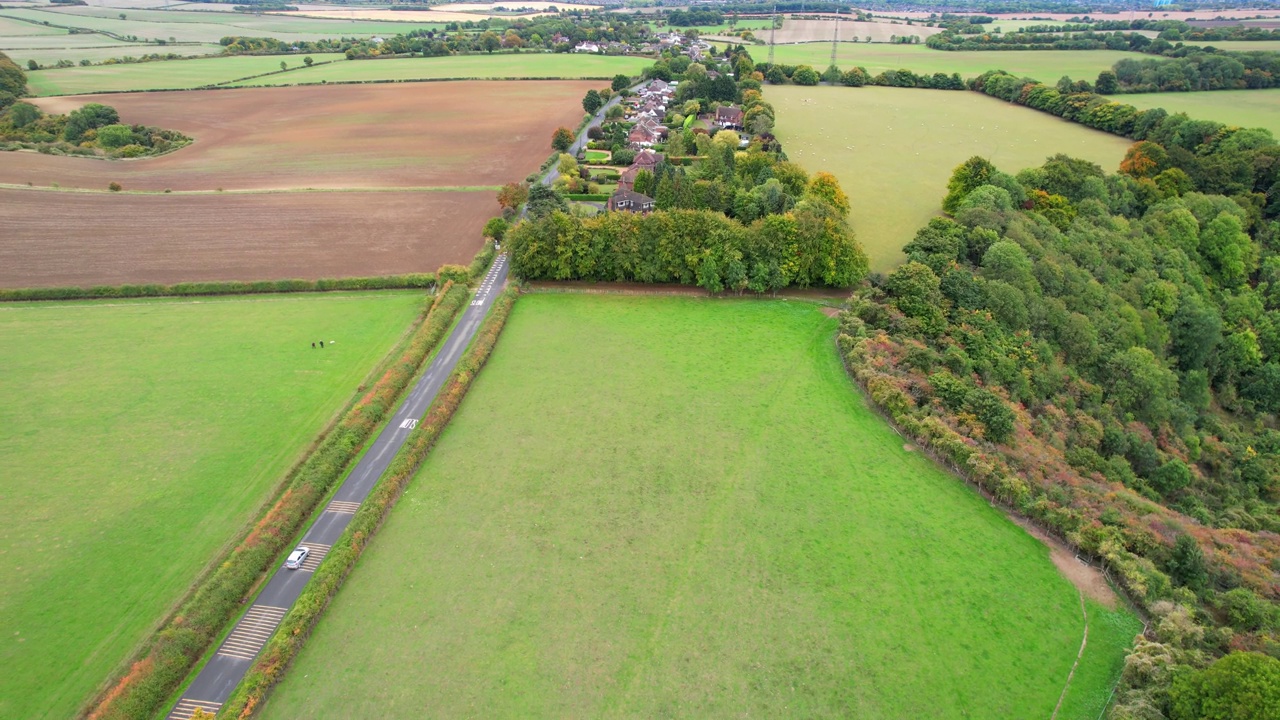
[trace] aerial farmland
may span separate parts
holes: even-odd
[[[1280,10],[1207,6],[1079,14],[1064,0],[993,14],[892,2],[868,9],[839,2],[670,6],[647,3],[328,3],[15,0],[0,10],[0,479],[15,514],[0,539],[0,718],[102,720],[481,717],[806,717],[1172,720],[1280,718],[1280,158],[1275,94],[1280,92]]]

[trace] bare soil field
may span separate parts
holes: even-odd
[[[491,192],[335,192],[184,195],[141,195],[0,189],[0,287],[23,287],[215,280],[246,280],[364,276],[433,271],[447,262],[467,262],[481,246],[480,228],[499,210]]]
[[[1280,17],[1280,9],[1263,9],[1259,8],[1226,10],[1214,9],[1204,9],[1197,11],[1173,11],[1163,12],[1157,8],[1140,11],[1105,13],[1092,12],[1087,14],[1030,12],[1026,13],[996,14],[973,12],[957,12],[953,14],[964,16],[973,15],[989,15],[998,21],[1003,20],[1028,19],[1045,19],[1057,21],[1065,21],[1085,15],[1097,21],[1130,21],[1136,19],[1171,20],[1213,19],[1217,18],[1232,19],[1254,18],[1259,16],[1270,17]],[[931,14],[926,11],[895,11],[876,14],[882,17],[925,19]]]
[[[115,181],[129,190],[207,190],[325,188],[388,188],[492,186],[523,178],[548,156],[550,135],[558,125],[576,126],[581,117],[579,99],[600,81],[449,82],[296,87],[43,98],[35,102],[48,112],[66,112],[95,101],[116,107],[123,121],[179,130],[196,140],[188,147],[161,157],[122,161],[109,161],[21,152],[6,154],[0,166],[0,183],[102,189]]]
[[[500,2],[495,4],[487,3],[452,3],[433,7],[429,10],[399,11],[382,8],[367,8],[337,9],[329,5],[299,4],[296,11],[278,12],[270,14],[335,19],[389,21],[405,21],[454,22],[477,21],[512,14],[493,12],[495,6],[535,10],[519,17],[531,17],[554,14],[546,11],[552,6],[561,11],[578,10],[587,11],[598,9],[598,5],[556,3],[552,2],[522,2],[506,4]]]

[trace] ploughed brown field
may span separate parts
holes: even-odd
[[[0,183],[104,189],[117,181],[127,190],[179,190],[402,187],[498,185],[523,178],[549,156],[551,133],[560,125],[575,127],[582,116],[580,100],[589,89],[602,87],[601,81],[464,81],[454,82],[321,86],[121,94],[45,98],[34,101],[48,112],[68,112],[93,101],[116,107],[123,122],[179,130],[196,140],[190,146],[164,156],[126,161],[110,161],[45,155],[29,152],[6,154],[0,166]]]
[[[468,262],[481,245],[480,229],[498,207],[491,192],[343,192],[212,195],[126,195],[13,190],[0,191],[0,287],[26,287],[196,281],[368,276],[433,271],[445,263]]]
[[[0,164],[0,184],[104,190],[114,181],[124,186],[125,193],[0,189],[0,287],[25,287],[217,280],[343,277],[434,271],[443,263],[467,263],[480,247],[483,223],[498,212],[494,190],[465,190],[521,180],[550,154],[549,138],[557,125],[576,126],[581,117],[580,97],[601,82],[566,81],[485,82],[481,81],[122,94],[39,99],[44,110],[63,113],[95,100],[117,107],[124,121],[180,130],[196,140],[190,146],[158,158],[110,161],[22,152],[5,153]],[[169,189],[173,194],[130,194]]]

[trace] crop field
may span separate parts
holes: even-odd
[[[1212,46],[1220,50],[1235,52],[1273,52],[1280,51],[1280,40],[1264,40],[1262,41],[1184,41],[1188,45]]]
[[[415,29],[439,29],[443,25],[417,13],[394,13],[404,22],[380,22],[298,17],[269,14],[263,15],[198,11],[125,9],[117,7],[71,6],[56,8],[43,6],[38,9],[0,9],[0,17],[30,21],[68,28],[74,27],[107,32],[122,36],[133,36],[145,40],[216,43],[225,35],[270,36],[285,41],[310,41],[347,36],[393,35]],[[125,19],[118,18],[121,13],[125,14]]]
[[[433,6],[429,10],[397,11],[384,8],[335,8],[331,5],[313,5],[299,4],[297,12],[275,14],[334,19],[397,21],[411,20],[416,17],[437,22],[455,22],[478,21],[493,17],[532,17],[545,14],[549,8],[554,7],[562,11],[577,10],[590,11],[601,6],[577,3],[523,2],[516,3],[451,3]],[[530,13],[494,12],[494,6],[502,6],[534,10]]]
[[[114,180],[129,190],[217,190],[313,188],[397,188],[495,186],[525,177],[549,155],[551,134],[558,125],[575,126],[582,116],[580,101],[588,89],[602,87],[600,81],[478,82],[362,85],[129,94],[42,99],[37,103],[48,112],[67,112],[90,102],[104,102],[116,108],[124,121],[180,130],[196,140],[190,146],[164,156],[130,161],[105,161],[25,152],[8,154],[0,170],[0,183],[104,189]]]
[[[576,124],[581,117],[580,98],[599,81],[504,82],[496,81],[223,90],[46,98],[36,101],[49,112],[66,112],[94,100],[114,105],[125,121],[180,130],[195,139],[191,146],[157,157],[121,162],[23,152],[7,153],[0,169],[0,220],[0,286],[353,276],[433,271],[445,262],[466,263],[482,245],[481,227],[500,210],[493,196],[497,187],[535,170],[550,152],[549,140],[555,126]],[[123,193],[107,193],[111,182],[122,184]]]
[[[611,78],[616,74],[639,75],[653,62],[650,58],[571,54],[526,53],[516,54],[466,55],[431,58],[401,58],[385,60],[342,62],[233,83],[230,86],[259,86],[403,80],[513,78]]]
[[[609,78],[617,74],[639,75],[650,62],[642,58],[535,53],[346,61],[341,54],[311,54],[314,62],[338,61],[305,69],[302,64],[304,55],[240,56],[104,66],[47,69],[29,74],[29,83],[35,94],[41,96],[168,89],[190,89],[220,84],[236,87],[317,84],[341,82],[507,78]],[[248,79],[252,76],[278,71],[281,60],[293,69],[288,72]]]
[[[467,263],[482,246],[481,230],[487,219],[499,214],[493,191],[228,193],[191,195],[91,193],[0,189],[0,287],[34,287],[130,283],[370,276],[435,271],[444,263]]]
[[[1184,112],[1196,119],[1209,120],[1250,128],[1258,127],[1270,130],[1275,136],[1280,137],[1280,89],[1199,92],[1180,92],[1118,95],[1111,99],[1143,109],[1162,107],[1171,113]]]
[[[1133,53],[1105,50],[1083,51],[1030,51],[1026,52],[992,51],[950,52],[933,50],[922,45],[879,44],[859,42],[838,44],[837,64],[843,68],[862,66],[875,73],[891,69],[909,69],[917,73],[958,72],[962,77],[971,78],[989,70],[999,69],[1051,83],[1064,75],[1092,82],[1101,71],[1109,69],[1121,59],[1145,57]],[[829,64],[831,46],[828,42],[776,47],[774,60],[781,64],[808,64],[822,71]]]
[[[171,44],[161,47],[151,44],[120,43],[104,36],[91,36],[80,35],[66,37],[95,38],[70,47],[63,43],[46,43],[47,47],[32,47],[31,42],[22,47],[0,48],[5,54],[25,68],[30,60],[34,60],[44,68],[50,68],[63,59],[78,64],[82,59],[97,63],[112,59],[131,57],[136,58],[155,53],[174,54],[185,57],[200,57],[219,54],[222,46],[199,43]],[[48,70],[28,71],[29,85],[35,86],[41,74]],[[5,41],[12,38],[0,38]]]
[[[90,93],[188,89],[224,83],[260,74],[279,71],[281,61],[294,68],[302,68],[304,55],[291,55],[243,56],[200,58],[186,60],[46,69],[28,73],[28,82],[32,92],[38,96],[65,95]],[[168,47],[144,46],[140,49],[112,52],[108,57],[156,52],[168,52]],[[318,53],[310,55],[315,62],[346,61],[340,53]],[[221,46],[195,46],[209,48],[209,52],[221,52]]]
[[[423,294],[385,292],[166,301],[66,302],[0,305],[0,448],[0,496],[9,508],[0,538],[0,664],[0,718],[67,719],[184,593],[200,571],[256,514],[291,465],[395,343],[423,304]],[[338,341],[322,351],[309,348],[320,338]]]
[[[1041,164],[1052,154],[1063,153],[1095,162],[1114,173],[1129,144],[1127,140],[976,93],[872,87],[864,88],[769,86],[765,98],[777,108],[776,133],[790,157],[812,172],[824,170],[835,174],[850,197],[851,222],[876,271],[888,271],[904,258],[901,249],[914,235],[938,211],[952,169],[973,155],[982,155],[1010,173]]]
[[[831,42],[838,23],[840,38],[848,42],[856,37],[858,42],[868,42],[867,37],[873,43],[888,43],[893,36],[919,36],[922,40],[943,31],[939,28],[883,22],[867,22],[824,20],[798,20],[786,18],[782,27],[774,33],[774,42],[779,45],[786,44],[816,42]],[[767,40],[768,30],[763,33],[756,33],[757,37]],[[828,59],[831,46],[827,45]]]
[[[809,303],[537,294],[520,299],[492,358],[419,474],[365,554],[261,716],[269,720],[310,717],[691,717],[1044,718],[1052,713],[1080,645],[1083,623],[1078,592],[1050,564],[1047,550],[958,480],[907,448],[852,387],[832,347],[835,322]],[[1138,622],[1089,600],[1094,624],[1111,623],[1128,632],[1090,634],[1089,650],[1059,717],[1095,720]]]

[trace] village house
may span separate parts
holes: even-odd
[[[583,41],[574,47],[573,52],[578,53],[598,53],[601,49],[599,45],[595,43],[587,41]]]
[[[621,211],[647,213],[653,210],[656,202],[648,196],[629,190],[619,188],[610,198],[607,205],[607,209],[613,211]]]
[[[724,129],[731,129],[738,130],[743,129],[743,111],[739,108],[731,106],[721,106],[716,111],[713,122],[718,127]]]
[[[660,162],[664,161],[664,155],[648,148],[637,153],[633,162],[632,167],[648,170],[652,172]]]

